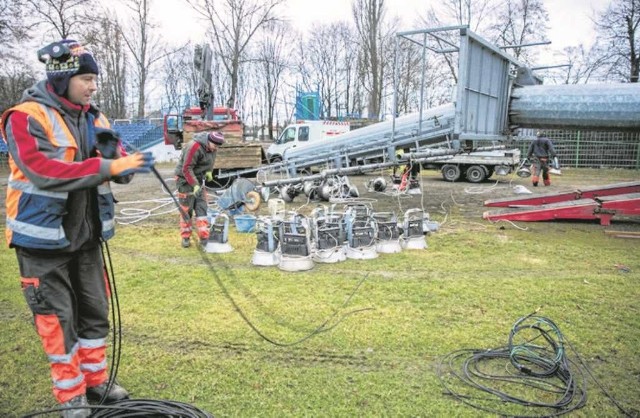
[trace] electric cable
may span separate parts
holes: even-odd
[[[337,316],[341,310],[348,305],[359,289],[368,277],[368,274],[361,278],[341,306],[335,309],[333,313],[306,335],[296,340],[288,342],[282,342],[268,336],[255,325],[233,297],[218,274],[215,268],[205,253],[201,248],[201,258],[213,274],[214,279],[222,291],[224,295],[245,323],[262,339],[276,346],[283,347],[288,347],[297,345],[321,333],[327,332],[333,329],[351,315],[365,311],[374,309],[370,307],[355,309],[345,313],[333,324],[329,325]]]
[[[116,381],[122,350],[122,327],[120,313],[120,307],[111,256],[106,241],[101,241],[101,249],[103,257],[103,266],[107,280],[112,318],[112,364],[107,382],[108,387],[97,405],[91,405],[84,408],[93,410],[91,416],[96,418],[127,417],[145,417],[149,416],[179,418],[208,418],[213,416],[208,413],[188,404],[173,401],[141,399],[127,399],[118,401],[105,405],[103,403],[112,386]],[[341,309],[348,305],[364,282],[368,278],[368,274],[360,279],[342,305],[337,309],[310,333],[292,342],[281,342],[269,337],[264,333],[253,323],[231,295],[201,247],[201,255],[204,262],[212,273],[216,282],[239,315],[252,330],[264,340],[274,345],[284,347],[297,345],[321,333],[330,331],[351,315],[373,309],[369,308],[354,309],[342,315],[335,323],[330,324],[337,316]],[[24,415],[23,418],[33,417],[71,409],[78,409],[78,407],[58,407]],[[184,219],[189,221],[190,217],[182,207],[173,193],[169,193],[172,201]],[[168,192],[170,189],[156,168],[152,166],[151,171]]]
[[[121,313],[112,259],[108,245],[106,241],[101,241],[101,250],[103,258],[103,264],[111,309],[112,331],[111,358],[111,365],[106,389],[102,397],[96,405],[87,406],[82,408],[92,410],[91,418],[110,418],[147,417],[151,416],[158,417],[183,418],[210,418],[214,416],[206,412],[186,403],[164,400],[136,399],[127,399],[105,404],[106,397],[116,380],[120,365],[122,349],[122,332]],[[24,415],[23,418],[29,418],[72,409],[81,409],[76,406],[54,408]]]
[[[437,375],[447,395],[474,408],[502,416],[525,417],[550,417],[563,415],[584,407],[587,400],[587,374],[593,379],[603,392],[624,415],[631,416],[604,388],[595,378],[587,366],[554,322],[547,318],[538,316],[536,311],[516,321],[510,330],[507,346],[489,349],[463,349],[452,352],[442,357],[437,366]],[[578,360],[569,359],[566,347],[570,347]]]
[[[334,325],[327,326],[339,313],[338,309],[310,333],[292,342],[281,342],[269,337],[264,333],[253,323],[231,295],[208,258],[202,248],[200,248],[202,259],[212,273],[215,280],[225,296],[228,299],[240,316],[251,329],[264,340],[274,345],[283,347],[297,345],[309,339],[318,334],[329,331],[333,329],[346,318],[356,313],[373,309],[371,308],[364,308],[351,311],[344,314]],[[352,292],[342,305],[340,309],[347,305],[367,278],[368,275],[362,278],[354,288]],[[154,166],[151,171],[168,191],[169,189],[162,177]],[[176,198],[172,195],[174,202],[179,209],[184,219],[189,219],[188,215],[180,205]]]

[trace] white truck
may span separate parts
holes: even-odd
[[[267,150],[267,158],[270,163],[282,161],[285,150],[316,141],[330,140],[342,134],[350,131],[350,126],[349,122],[335,121],[298,121],[298,122],[288,125],[274,143]]]

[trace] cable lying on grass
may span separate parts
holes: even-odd
[[[547,318],[537,316],[533,313],[516,321],[510,332],[507,346],[491,349],[462,349],[445,355],[438,364],[437,373],[446,394],[474,408],[504,416],[531,417],[544,417],[559,416],[581,408],[587,403],[587,373],[608,398],[616,405],[623,414],[631,416],[604,388],[595,378],[579,355],[566,339],[554,322]],[[572,360],[567,357],[566,346],[571,349],[577,360]]]

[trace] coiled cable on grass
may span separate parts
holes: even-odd
[[[437,368],[438,377],[447,394],[464,403],[477,409],[504,416],[523,417],[546,417],[559,416],[581,408],[587,403],[587,373],[603,392],[624,415],[631,416],[605,389],[596,379],[554,322],[547,318],[537,316],[533,313],[516,321],[510,332],[508,346],[491,349],[465,349],[454,351],[441,358]],[[570,348],[577,358],[577,362],[567,357],[566,346]]]

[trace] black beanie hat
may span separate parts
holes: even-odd
[[[46,64],[46,72],[48,81],[57,95],[64,96],[68,88],[70,78],[76,75],[91,73],[96,75],[99,74],[99,69],[97,64],[91,53],[87,50],[77,41],[68,39],[64,39],[50,44],[38,51],[38,57],[40,61]]]

